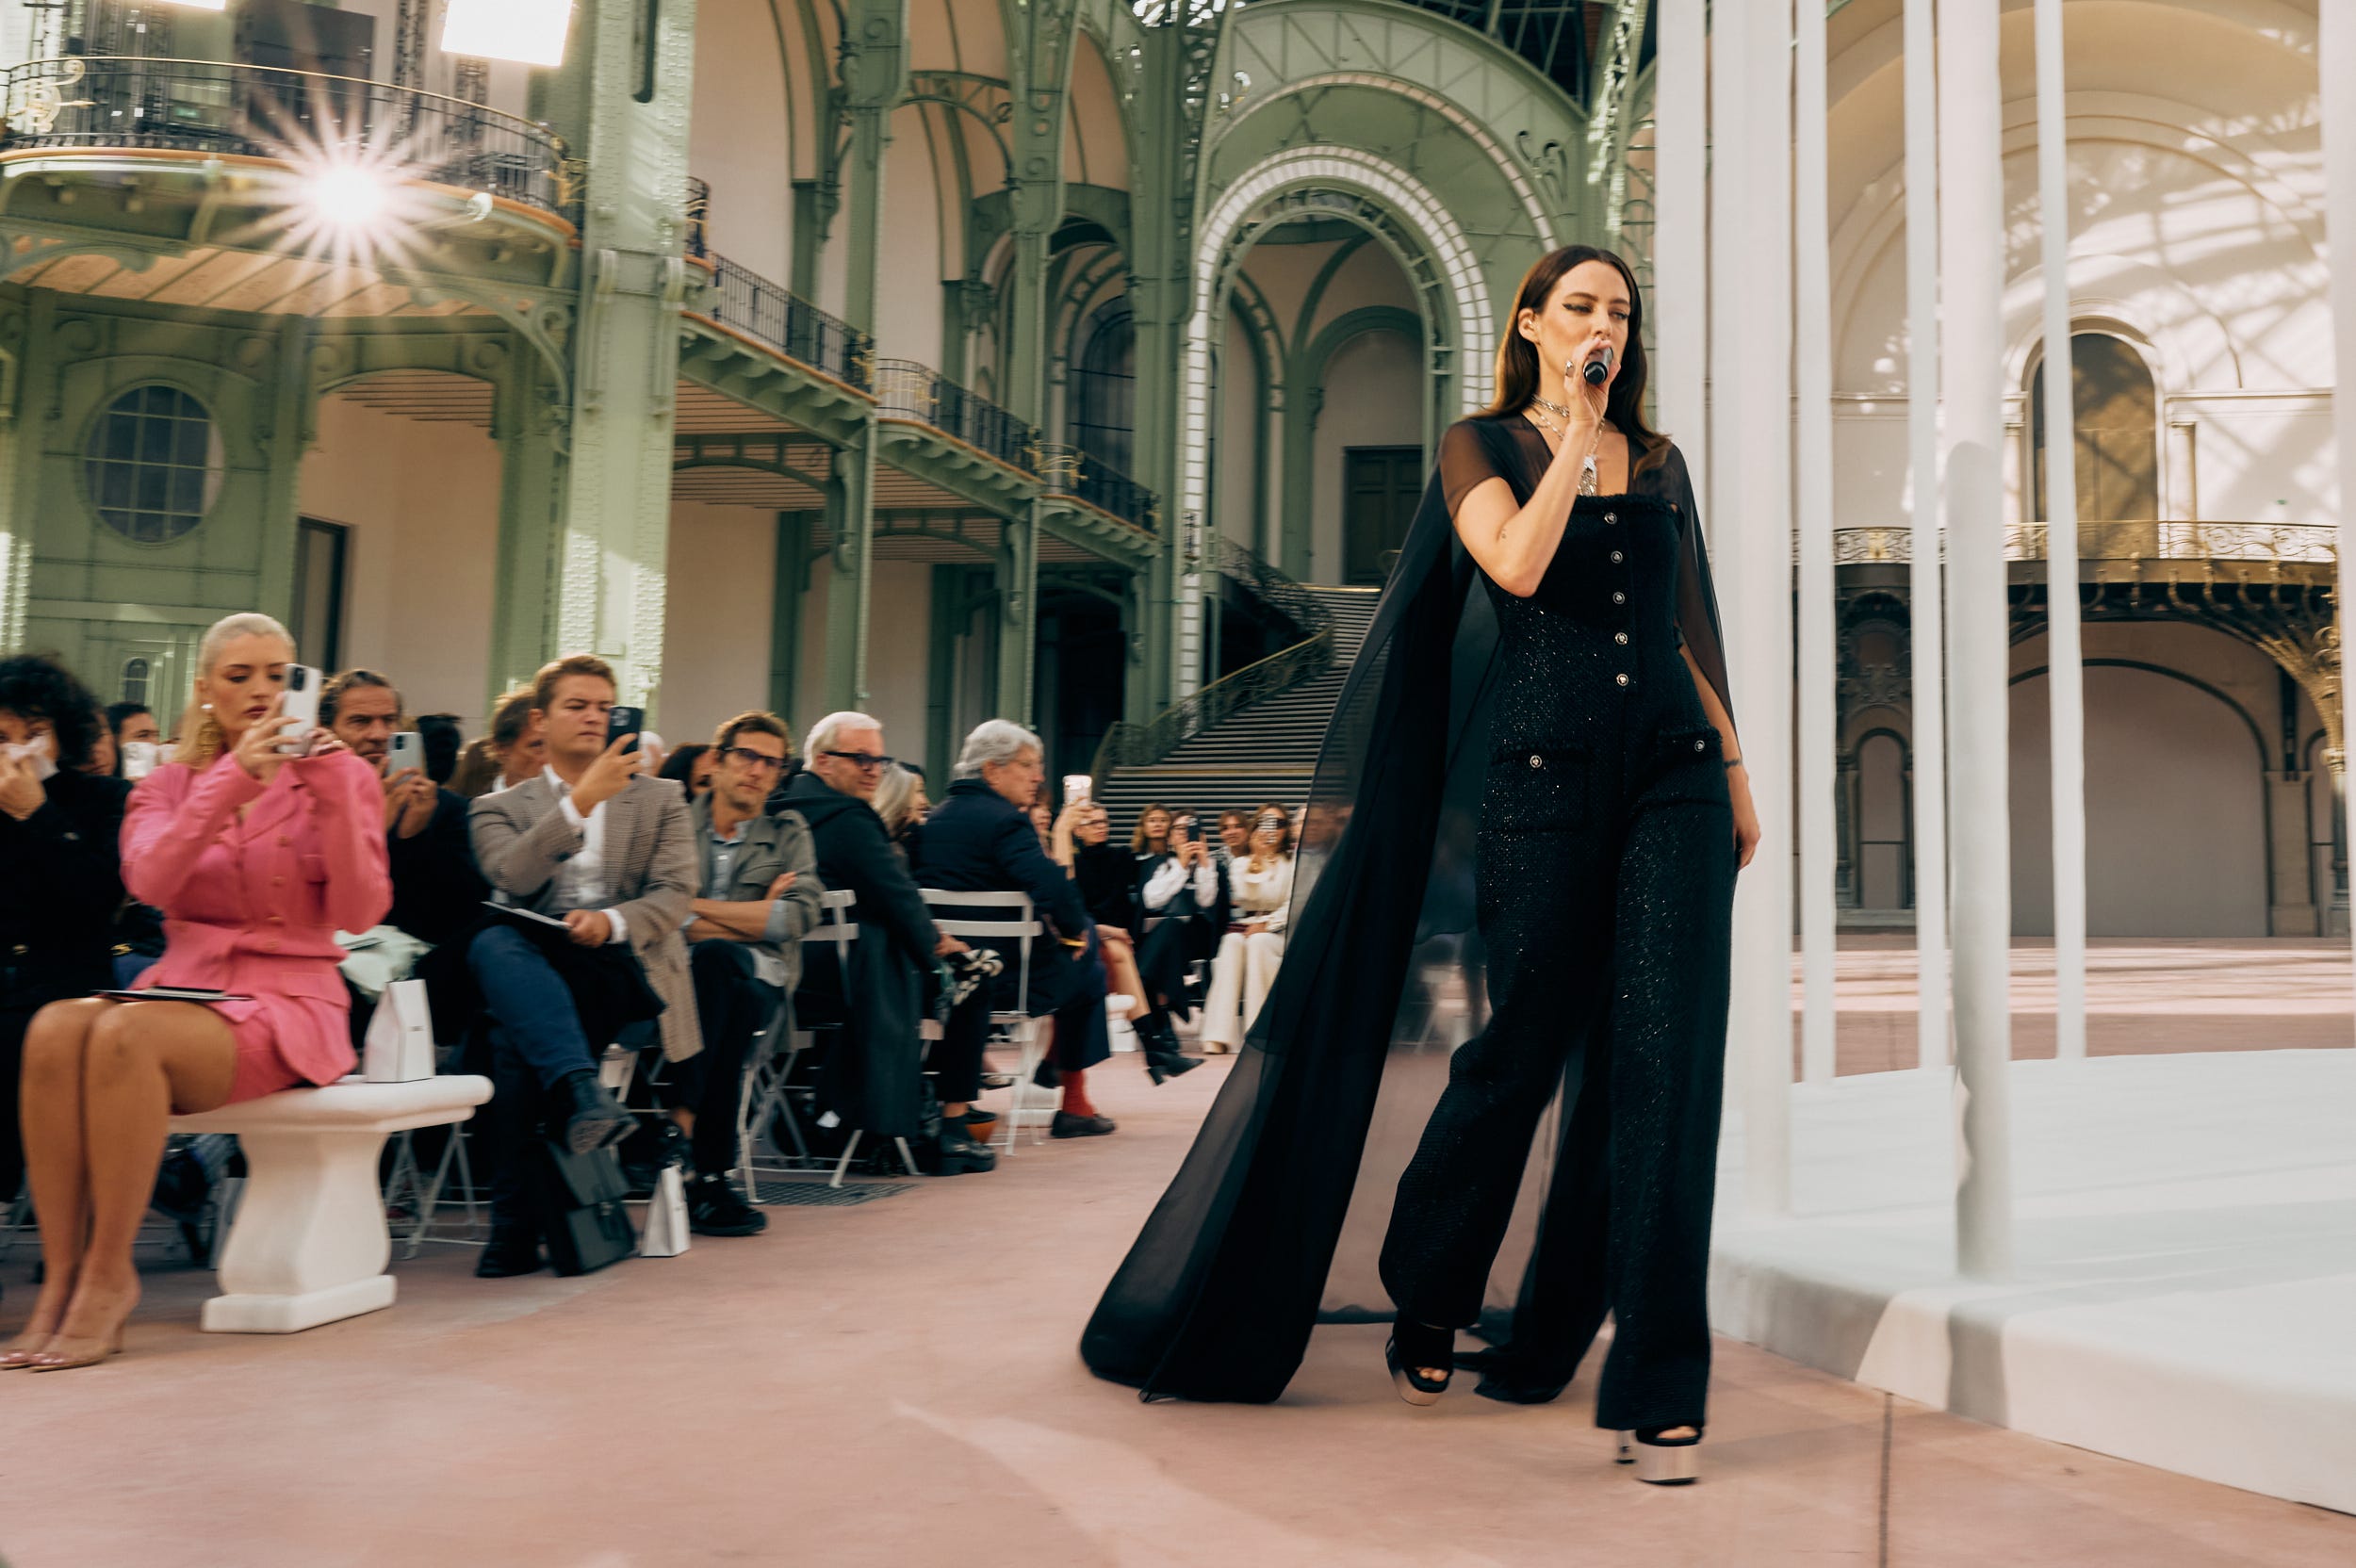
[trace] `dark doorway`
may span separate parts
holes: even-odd
[[[1398,551],[1403,546],[1424,483],[1422,448],[1417,446],[1344,449],[1345,539],[1344,582],[1353,585],[1383,583]]]
[[[299,519],[294,580],[293,631],[300,660],[326,672],[335,672],[342,667],[341,635],[343,624],[349,530],[346,526],[305,517]]]

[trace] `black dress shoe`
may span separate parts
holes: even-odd
[[[1103,1115],[1085,1115],[1060,1110],[1055,1113],[1050,1129],[1050,1136],[1055,1138],[1073,1138],[1107,1135],[1116,1131],[1116,1123]]]
[[[1003,1089],[1012,1086],[1016,1081],[1015,1075],[1006,1073],[991,1071],[981,1074],[980,1087],[985,1090],[994,1090]]]
[[[724,1176],[698,1176],[687,1184],[687,1198],[690,1228],[694,1234],[709,1236],[743,1236],[761,1233],[766,1228],[766,1216],[744,1202]]]
[[[962,1119],[943,1119],[942,1131],[937,1142],[932,1174],[944,1177],[966,1173],[984,1173],[995,1169],[995,1152],[967,1134]]]
[[[518,1224],[510,1226],[495,1225],[490,1238],[478,1261],[474,1272],[478,1278],[505,1278],[535,1273],[546,1266],[535,1227]]]
[[[562,1121],[564,1145],[574,1153],[586,1153],[627,1137],[635,1125],[634,1117],[605,1089],[594,1070],[585,1069],[566,1075],[552,1092],[555,1108],[549,1119]]]

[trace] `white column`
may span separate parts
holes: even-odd
[[[2035,22],[2041,257],[2044,286],[2046,482],[2051,780],[2057,1055],[2081,1058],[2086,1054],[2086,877],[2083,694],[2077,506],[2074,483],[2074,410],[2068,265],[2070,232],[2061,0],[2037,0]]]
[[[2339,472],[2338,604],[2349,605],[2356,582],[2350,564],[2356,550],[2356,18],[2344,4],[2321,7],[2318,53],[2323,116],[2328,261],[2331,282],[2335,379],[2332,404]],[[2356,737],[2356,681],[2342,678],[2343,734]]]
[[[1709,331],[1707,74],[1706,0],[1660,0],[1655,85],[1655,170],[1654,291],[1646,306],[1652,313],[1658,358],[1651,370],[1661,427],[1675,436],[1686,459],[1706,529],[1715,518],[1709,487],[1707,405]]]
[[[1961,1133],[1956,1196],[1958,1268],[1969,1277],[1994,1277],[2009,1272],[2011,1215],[2007,1107],[2009,926],[2007,608],[2002,507],[2001,298],[2004,258],[1998,0],[1941,0],[1938,46],[1941,220],[1944,439],[1951,667],[1948,693],[1954,729],[1952,817],[1955,828],[1955,1015]]]
[[[1803,987],[1802,1076],[1808,1082],[1828,1081],[1836,1070],[1837,825],[1836,619],[1833,527],[1826,42],[1824,5],[1801,0],[1796,9],[1794,200],[1797,561],[1798,583],[1798,814]]]
[[[1792,880],[1791,381],[1791,26],[1789,0],[1713,8],[1713,88],[1728,94],[1713,98],[1713,444],[1721,475],[1742,476],[1716,489],[1727,509],[1712,531],[1719,557],[1731,566],[1726,604],[1729,664],[1738,673],[1742,745],[1764,835],[1761,850],[1738,881],[1735,904],[1729,1068],[1744,1108],[1747,1204],[1755,1213],[1778,1214],[1789,1208]]]
[[[1910,477],[1910,650],[1915,897],[1918,957],[1918,1066],[1944,1066],[1949,1058],[1949,983],[1945,717],[1942,698],[1945,678],[1939,423],[1939,363],[1938,139],[1933,0],[1905,0],[1903,58]]]

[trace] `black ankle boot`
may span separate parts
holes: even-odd
[[[1138,1032],[1150,1077],[1157,1086],[1169,1078],[1181,1075],[1203,1064],[1202,1058],[1185,1055],[1166,1015],[1157,1014],[1144,1021]]]
[[[551,1092],[552,1106],[548,1120],[562,1125],[562,1141],[572,1153],[585,1153],[626,1137],[634,1126],[634,1117],[603,1087],[595,1070],[584,1069],[566,1075]]]
[[[495,1221],[488,1240],[473,1272],[480,1278],[505,1278],[535,1273],[545,1266],[536,1227],[529,1221]]]

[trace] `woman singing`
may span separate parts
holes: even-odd
[[[1192,1152],[1090,1321],[1081,1350],[1095,1371],[1158,1396],[1268,1400],[1283,1393],[1317,1320],[1392,1321],[1385,1362],[1409,1403],[1432,1404],[1451,1380],[1456,1330],[1488,1336],[1481,1394],[1539,1403],[1566,1386],[1608,1312],[1616,1324],[1595,1413],[1646,1481],[1691,1480],[1704,1417],[1710,1350],[1704,1294],[1726,1023],[1732,883],[1759,838],[1735,732],[1700,524],[1681,454],[1644,422],[1641,302],[1628,266],[1609,252],[1573,245],[1544,257],[1522,280],[1489,407],[1453,427],[1326,741],[1304,828],[1290,940],[1274,989]],[[1350,1197],[1383,1190],[1398,1172],[1388,1217]],[[1525,1169],[1542,1125],[1542,1169]]]
[[[214,625],[200,644],[194,700],[174,761],[148,776],[131,795],[122,832],[122,878],[131,896],[165,911],[167,952],[140,984],[233,992],[239,1000],[113,1002],[99,998],[54,1003],[34,1019],[25,1045],[23,1097],[26,1152],[46,1273],[28,1326],[0,1359],[0,1368],[61,1369],[90,1364],[118,1350],[139,1289],[131,1249],[155,1182],[170,1114],[205,1111],[301,1085],[332,1083],[353,1067],[335,930],[365,931],[384,921],[391,901],[381,784],[373,771],[321,730],[288,738],[277,721],[293,643],[282,626],[263,614],[236,614]]]

